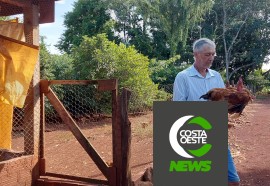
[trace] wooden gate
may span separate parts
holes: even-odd
[[[40,171],[40,175],[43,176],[59,178],[77,181],[82,181],[91,184],[98,184],[116,186],[126,186],[131,185],[131,175],[129,163],[130,157],[130,152],[131,132],[130,123],[128,119],[127,111],[128,101],[130,96],[130,92],[124,89],[120,97],[117,92],[118,85],[116,79],[111,79],[109,80],[41,80],[40,84],[41,88],[41,122],[40,145],[40,156],[39,161]],[[70,114],[49,86],[54,84],[85,85],[97,85],[97,91],[111,91],[112,103],[112,132],[113,160],[112,164],[106,163],[100,156],[91,143],[83,133]],[[62,120],[68,127],[79,143],[94,162],[107,180],[98,180],[89,178],[85,178],[67,175],[52,173],[46,171],[46,158],[44,153],[45,115],[45,103],[44,101],[45,95]],[[59,181],[46,181],[39,179],[36,185],[60,185]],[[71,185],[70,182],[66,183],[61,180],[61,185]],[[74,181],[74,185],[76,185]]]

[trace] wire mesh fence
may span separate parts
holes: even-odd
[[[33,131],[31,126],[26,124],[26,122],[30,122],[32,126],[33,120],[29,118],[33,118],[33,114],[34,114],[31,110],[31,114],[32,113],[28,119],[26,121],[25,114],[27,110],[26,111],[28,105],[27,104],[22,108],[14,107],[11,105],[9,105],[1,103],[0,106],[0,125],[1,132],[0,137],[0,162],[3,161],[22,156],[27,154],[31,150],[26,148],[32,148],[31,145],[34,144],[30,142],[35,132],[37,133],[40,131]]]
[[[17,3],[6,1],[0,1],[0,33],[1,51],[0,72],[1,70],[0,79],[0,94],[1,98],[0,103],[0,162],[26,155],[34,154],[34,149],[38,148],[37,140],[39,132],[38,128],[39,120],[39,110],[38,103],[33,100],[31,101],[25,101],[25,99],[36,97],[37,92],[33,93],[32,89],[27,95],[27,89],[36,85],[37,81],[39,81],[39,73],[36,73],[33,77],[32,83],[30,83],[34,71],[33,69],[37,61],[38,51],[36,47],[35,52],[35,56],[34,58],[31,52],[21,54],[22,49],[30,51],[32,46],[30,40],[33,41],[33,35],[25,34],[25,30],[23,8],[24,4],[29,2],[17,2]],[[24,61],[31,61],[31,66]],[[37,65],[37,72],[39,72],[39,65]],[[26,73],[25,69],[29,69]],[[31,60],[28,60],[30,55]],[[28,32],[32,33],[31,30]]]
[[[55,92],[58,98],[76,123],[84,135],[94,147],[101,157],[107,162],[112,162],[112,116],[111,112],[112,108],[111,96],[111,92],[101,92],[97,90],[95,85],[50,85],[51,89]],[[67,125],[62,120],[47,98],[45,100],[45,147],[46,171],[54,173],[92,178],[105,178],[74,136]]]

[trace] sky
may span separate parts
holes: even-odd
[[[64,15],[68,12],[72,11],[74,2],[76,2],[76,0],[61,0],[55,2],[55,22],[51,23],[41,24],[39,29],[40,33],[40,36],[44,36],[46,37],[45,42],[48,46],[48,50],[53,54],[60,54],[60,51],[55,47],[53,46],[58,42],[60,37],[63,33],[65,29],[64,25],[63,24],[64,19]]]

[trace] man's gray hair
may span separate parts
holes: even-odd
[[[204,45],[207,45],[214,48],[215,50],[216,46],[215,43],[211,40],[207,38],[201,38],[197,40],[193,43],[193,52],[196,52],[201,51]]]

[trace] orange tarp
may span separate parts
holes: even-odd
[[[12,123],[13,107],[12,105],[8,105],[0,102],[0,148],[5,149],[11,149],[11,139]]]
[[[24,40],[23,28],[23,24],[13,23],[8,24],[1,21],[0,24],[0,90],[0,148],[11,149],[12,116],[13,118],[13,106],[22,108],[24,105],[28,90],[34,71],[35,66],[38,59],[38,46],[29,45],[19,40]],[[9,38],[11,37],[15,39]]]
[[[27,45],[25,43],[16,41],[0,35],[0,100],[4,103],[8,104],[22,108],[27,94],[28,90],[34,71],[35,66],[38,58],[38,47]]]

